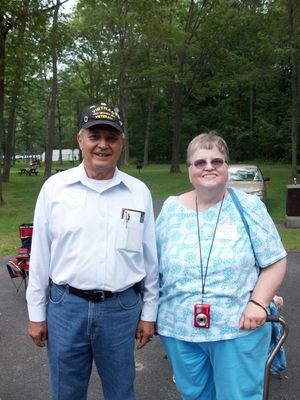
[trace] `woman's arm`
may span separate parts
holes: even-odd
[[[255,329],[264,324],[267,316],[263,308],[267,308],[280,286],[284,278],[286,271],[287,260],[285,256],[284,258],[265,268],[261,269],[259,277],[252,293],[251,299],[260,304],[262,307],[254,303],[250,302],[247,305],[244,310],[240,320],[240,329]]]

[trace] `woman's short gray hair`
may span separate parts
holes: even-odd
[[[187,164],[190,165],[191,158],[196,151],[200,149],[205,149],[210,150],[216,147],[224,157],[226,162],[230,161],[229,160],[229,150],[227,145],[225,141],[222,137],[218,135],[216,131],[211,131],[207,133],[202,133],[196,136],[189,144],[187,150]]]

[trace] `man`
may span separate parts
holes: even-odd
[[[44,347],[47,340],[52,400],[86,400],[93,359],[101,379],[105,400],[135,400],[134,387],[135,366],[134,359],[134,340],[136,336],[138,350],[152,338],[157,313],[158,293],[158,277],[152,201],[148,188],[140,181],[118,170],[117,165],[122,149],[124,138],[122,123],[116,109],[104,103],[84,108],[77,138],[83,157],[83,163],[77,167],[56,174],[47,180],[41,190],[36,205],[30,263],[30,272],[27,296],[29,319],[29,334],[37,346]]]

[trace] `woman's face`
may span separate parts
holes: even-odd
[[[190,158],[189,175],[190,180],[192,184],[196,190],[207,191],[216,191],[218,192],[226,188],[226,185],[228,177],[228,166],[226,162],[223,154],[215,146],[210,150],[204,149],[200,149],[195,152]]]

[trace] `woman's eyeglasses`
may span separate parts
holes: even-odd
[[[200,159],[196,160],[192,163],[190,163],[190,165],[194,165],[197,169],[203,169],[207,166],[208,162],[212,167],[216,169],[222,167],[224,163],[226,163],[227,162],[220,158],[213,158],[215,159],[208,160],[204,159]]]

